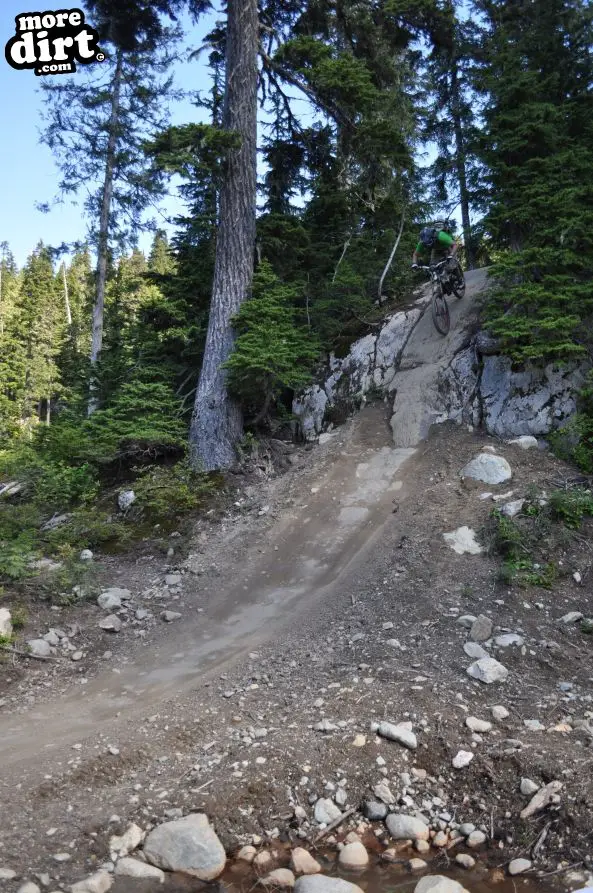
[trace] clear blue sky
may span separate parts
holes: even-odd
[[[32,71],[16,71],[7,64],[4,57],[4,45],[14,34],[15,16],[24,12],[63,9],[65,4],[42,0],[29,3],[25,0],[0,0],[0,120],[3,126],[0,142],[0,242],[7,240],[20,267],[40,239],[51,246],[84,238],[85,226],[80,209],[69,204],[59,205],[46,214],[35,209],[35,203],[50,201],[54,198],[58,181],[58,172],[48,147],[40,144],[39,137],[41,99],[38,79]],[[207,53],[196,61],[179,63],[175,70],[176,86],[188,90],[204,90],[208,89]],[[187,20],[183,21],[187,47],[198,47],[217,17],[212,13],[194,26]],[[198,120],[198,110],[185,100],[173,107],[173,123],[185,123]],[[173,196],[163,206],[164,215],[173,216],[182,207]],[[141,238],[141,248],[150,243],[151,236]]]

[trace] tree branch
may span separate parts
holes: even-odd
[[[404,204],[401,217],[399,231],[397,237],[390,255],[379,281],[378,290],[378,302],[380,307],[382,303],[382,289],[384,281],[393,261],[396,252],[400,242],[403,230],[405,219],[406,207]]]

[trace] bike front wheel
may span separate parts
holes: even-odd
[[[432,299],[432,316],[435,327],[440,334],[444,336],[448,334],[450,327],[450,317],[449,310],[446,298],[444,294],[441,282],[433,284]]]

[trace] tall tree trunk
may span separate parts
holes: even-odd
[[[461,212],[467,265],[470,270],[475,268],[476,260],[471,229],[469,193],[467,184],[465,143],[460,113],[458,96],[459,84],[457,64],[455,58],[451,59],[451,83],[452,115],[455,138],[455,162],[459,187]]]
[[[112,97],[110,117],[108,127],[109,133],[106,158],[105,173],[102,195],[99,228],[97,269],[96,274],[96,294],[93,312],[91,351],[90,355],[91,371],[89,386],[89,400],[87,412],[89,417],[99,405],[96,391],[95,368],[101,354],[103,334],[104,304],[109,245],[109,230],[115,160],[117,146],[121,88],[123,69],[123,52],[118,50],[116,56],[116,65],[112,85]]]
[[[66,319],[69,330],[72,325],[72,317],[70,304],[69,299],[69,294],[66,271],[66,265],[64,260],[62,267],[62,275],[65,307]]]
[[[197,390],[190,432],[190,453],[193,464],[207,471],[231,466],[235,460],[235,445],[242,436],[243,421],[240,409],[229,397],[226,384],[226,373],[221,367],[231,354],[235,339],[231,320],[248,294],[252,282],[255,240],[257,137],[258,25],[257,0],[227,0],[226,70],[223,127],[241,135],[241,147],[230,152],[221,192],[212,295],[204,358]]]

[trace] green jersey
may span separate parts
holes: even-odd
[[[431,250],[440,250],[444,252],[449,250],[454,244],[454,239],[449,234],[442,230],[437,233],[437,239],[432,249],[427,249],[420,241],[416,248],[416,254],[424,254]]]

